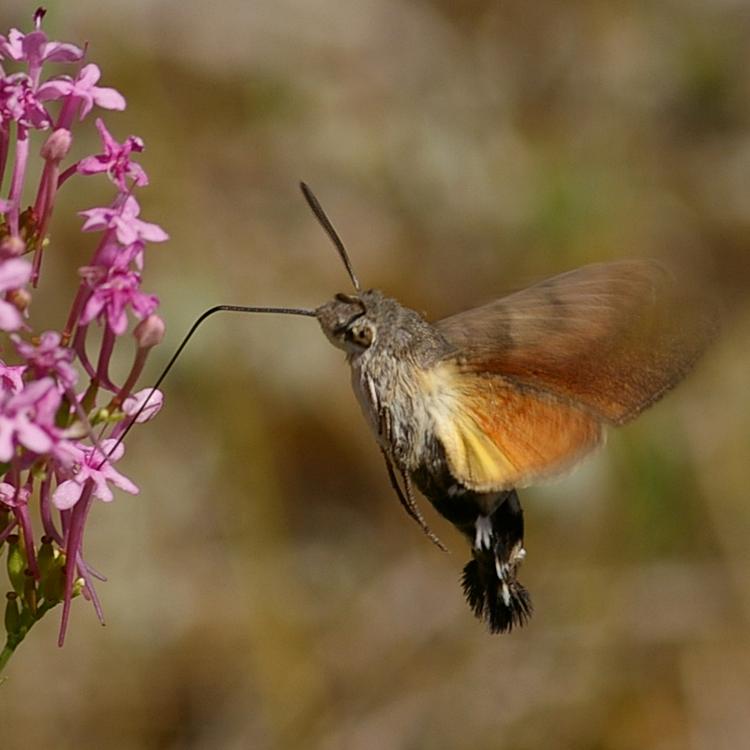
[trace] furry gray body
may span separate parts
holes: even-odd
[[[454,350],[435,328],[416,312],[374,290],[361,294],[368,319],[375,324],[372,344],[365,349],[345,348],[351,369],[352,385],[365,417],[373,430],[382,449],[392,457],[398,466],[411,473],[439,462],[434,426],[416,376],[418,370],[426,370]],[[352,317],[351,305],[338,299],[319,309],[318,315],[324,330],[335,345],[341,346],[331,333]]]
[[[444,358],[456,356],[456,350],[437,329],[416,312],[374,289],[355,296],[339,295],[315,312],[330,342],[346,352],[351,371],[353,390],[384,454],[394,488],[407,511],[433,539],[411,497],[409,479],[413,480],[439,513],[457,527],[472,544],[473,559],[464,568],[462,583],[468,601],[476,616],[487,621],[493,632],[505,631],[525,621],[531,612],[531,604],[525,589],[516,581],[516,570],[525,554],[523,547],[523,514],[515,490],[479,493],[469,490],[451,474],[443,447],[438,439],[426,395],[421,387],[420,372],[426,371]],[[394,465],[406,486],[404,495],[395,478]]]

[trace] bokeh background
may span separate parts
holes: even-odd
[[[346,365],[311,320],[228,315],[208,321],[165,386],[167,405],[157,421],[133,435],[121,468],[141,486],[140,496],[97,505],[87,533],[87,558],[111,578],[99,589],[108,617],[104,630],[84,601],[76,601],[65,649],[55,647],[59,612],[37,627],[15,655],[0,691],[0,742],[3,748],[37,747],[165,750],[219,748],[409,749],[738,750],[750,738],[750,321],[750,7],[745,0],[635,2],[316,0],[51,2],[45,26],[51,37],[90,44],[89,57],[128,99],[128,111],[107,117],[115,136],[142,135],[151,186],[141,194],[145,218],[163,224],[172,241],[149,252],[145,287],[160,294],[169,337],[149,363],[152,380],[194,318],[213,303],[315,306],[348,286],[344,270],[296,189],[299,179],[310,181],[345,239],[361,279],[437,319],[532,281],[592,261],[638,256],[670,259],[696,273],[723,300],[724,335],[688,381],[636,423],[611,435],[607,448],[569,478],[524,492],[529,556],[521,577],[533,594],[537,611],[527,629],[492,638],[467,610],[457,582],[468,552],[459,536],[422,503],[427,519],[453,551],[442,555],[403,514],[390,490],[379,453],[351,394]],[[110,198],[104,181],[88,180],[61,196],[35,322],[59,327],[89,247],[74,212]],[[28,28],[35,3],[4,0],[0,26]],[[97,145],[92,122],[78,155]]]

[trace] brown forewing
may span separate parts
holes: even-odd
[[[457,351],[454,359],[459,376],[500,376],[522,388],[541,391],[580,407],[607,423],[622,424],[635,416],[675,385],[691,368],[715,333],[715,317],[698,297],[689,294],[661,264],[652,261],[632,260],[586,266],[550,279],[480,307],[440,320],[436,326]]]

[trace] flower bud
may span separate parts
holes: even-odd
[[[161,343],[165,334],[165,325],[162,319],[157,314],[151,314],[139,323],[134,330],[134,336],[140,349],[145,349],[150,348]]]
[[[41,576],[40,585],[40,591],[45,601],[49,603],[61,601],[64,597],[65,583],[65,575],[64,571],[65,555],[55,549],[52,543],[43,541],[38,556],[38,562]]]
[[[7,555],[7,570],[10,581],[15,591],[19,595],[24,595],[26,560],[17,533],[9,536],[7,540],[9,547]]]
[[[8,635],[14,634],[18,632],[20,625],[20,614],[18,604],[18,595],[14,592],[8,592],[6,595],[6,605],[4,619],[5,628]]]
[[[72,136],[70,131],[64,128],[59,128],[52,133],[42,147],[40,153],[45,160],[59,163],[68,153],[72,144]]]
[[[46,535],[41,538],[41,544],[37,556],[37,561],[42,581],[53,567],[56,559],[55,549],[52,543],[52,538]]]

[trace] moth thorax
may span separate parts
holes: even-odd
[[[434,431],[425,400],[425,395],[421,391],[417,365],[409,358],[399,358],[378,356],[363,357],[360,366],[352,366],[352,377],[354,390],[367,419],[382,447],[392,455],[405,467],[411,470],[416,469]]]

